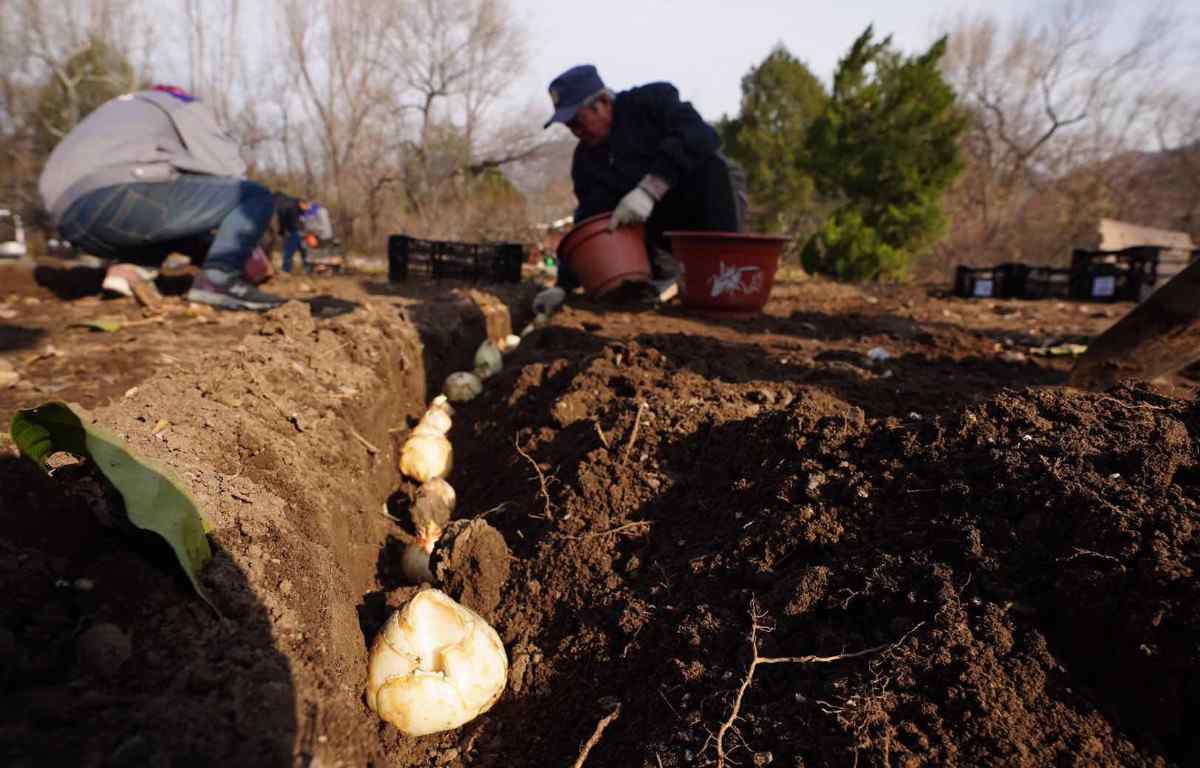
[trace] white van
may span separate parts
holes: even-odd
[[[27,252],[25,233],[21,219],[16,213],[6,208],[0,207],[0,258],[20,258],[25,256]]]

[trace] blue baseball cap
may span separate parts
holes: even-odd
[[[605,85],[598,74],[595,66],[588,64],[573,67],[564,72],[551,82],[549,88],[550,97],[555,109],[553,116],[545,123],[544,128],[548,128],[553,123],[568,123],[575,115],[581,105],[586,99],[604,89]]]

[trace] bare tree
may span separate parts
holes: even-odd
[[[516,21],[507,0],[458,0],[454,2],[414,0],[406,24],[405,46],[409,54],[404,67],[404,108],[415,117],[416,134],[409,148],[405,189],[409,207],[416,217],[428,222],[446,205],[460,206],[489,172],[532,158],[542,151],[546,142],[539,128],[528,117],[528,112],[496,116],[499,103],[527,65],[527,32]]]
[[[1166,178],[1159,180],[1174,191],[1177,201],[1178,218],[1164,225],[1190,232],[1195,240],[1200,233],[1200,106],[1194,93],[1176,91],[1164,95],[1156,112],[1155,131],[1158,149],[1168,158]]]
[[[374,120],[395,111],[394,97],[398,75],[397,59],[401,54],[403,10],[399,3],[364,0],[280,0],[279,8],[286,37],[286,49],[295,73],[297,99],[315,126],[314,136],[321,149],[319,171],[330,181],[334,207],[351,205],[349,170],[353,168],[359,173],[391,173],[386,169],[360,162]]]
[[[963,144],[968,167],[954,200],[959,234],[969,234],[978,249],[1017,258],[1023,250],[1011,227],[1035,199],[1045,204],[1045,192],[1070,175],[1073,183],[1058,187],[1056,199],[1068,209],[1057,218],[1090,216],[1104,207],[1104,194],[1120,186],[1116,178],[1081,181],[1078,174],[1099,169],[1098,163],[1147,141],[1152,120],[1148,117],[1156,82],[1174,53],[1175,15],[1165,6],[1148,10],[1128,28],[1134,32],[1120,48],[1104,44],[1115,20],[1110,3],[1079,0],[1059,0],[1038,17],[1021,19],[1004,28],[990,16],[962,17],[949,28],[950,47],[943,66],[972,122]],[[1106,172],[1119,175],[1120,165],[1111,165]]]
[[[148,71],[150,58],[149,31],[139,5],[131,0],[10,0],[0,5],[0,87],[4,101],[0,106],[0,128],[11,162],[4,176],[5,203],[20,206],[31,219],[40,207],[35,185],[47,147],[78,123],[101,94],[116,94],[132,88]],[[120,66],[104,66],[120,59]]]

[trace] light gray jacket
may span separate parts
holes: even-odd
[[[244,178],[246,166],[232,137],[220,127],[214,114],[199,101],[187,102],[163,91],[143,91],[111,99],[82,120],[53,150],[40,177],[38,189],[56,227],[72,203],[84,194],[104,187],[127,183],[171,181],[182,172],[227,177]]]

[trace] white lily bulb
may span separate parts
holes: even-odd
[[[430,557],[431,553],[426,551],[420,543],[415,542],[407,545],[404,550],[401,561],[401,571],[408,583],[418,585],[425,583],[434,583],[434,577],[430,568]]]
[[[400,610],[392,614],[374,641],[370,655],[366,696],[368,704],[379,716],[408,736],[420,736],[457,728],[490,709],[500,697],[506,684],[508,660],[499,636],[481,617],[435,588],[420,592]]]
[[[410,437],[444,437],[444,434],[434,426],[422,420],[410,433]]]
[[[451,416],[444,410],[439,408],[430,408],[423,416],[418,426],[426,426],[434,430],[443,435],[450,431],[452,424]]]
[[[472,372],[457,372],[449,375],[444,383],[444,391],[449,400],[455,402],[466,402],[479,395],[483,389],[482,380]]]
[[[521,338],[523,338],[538,328],[543,328],[549,324],[549,315],[544,313],[540,313],[535,316],[534,320],[525,326],[520,335]]]
[[[474,359],[475,373],[482,379],[486,379],[499,372],[502,367],[502,356],[501,351],[497,344],[488,339],[483,341],[477,350]]]
[[[432,479],[445,477],[451,471],[453,463],[453,449],[448,439],[427,427],[418,427],[404,445],[401,451],[400,462],[401,472],[419,483],[424,483]]]
[[[508,334],[497,345],[503,354],[508,354],[515,350],[520,345],[521,337],[514,334]]]
[[[431,410],[436,409],[444,411],[448,416],[453,417],[455,412],[453,407],[450,405],[449,400],[445,394],[438,394],[431,402],[429,408]]]
[[[435,524],[439,529],[444,526],[451,516],[456,505],[456,493],[451,485],[443,479],[436,478],[422,484],[418,489],[412,508],[412,516],[414,524],[418,529],[427,522]]]

